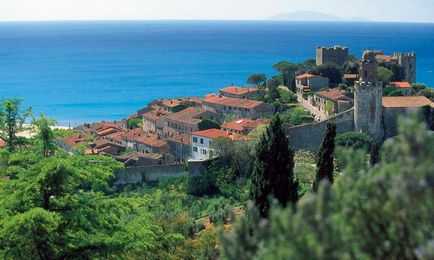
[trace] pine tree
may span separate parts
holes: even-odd
[[[333,175],[334,167],[333,158],[335,146],[336,128],[336,124],[332,122],[328,122],[321,147],[318,156],[317,168],[316,177],[313,184],[313,191],[317,192],[319,185],[320,181],[325,178],[332,184],[333,182]]]
[[[273,118],[269,126],[257,145],[256,150],[256,157],[252,177],[252,184],[250,192],[250,196],[258,209],[262,217],[267,217],[270,206],[269,199],[273,195],[284,208],[288,202],[295,203],[298,199],[298,182],[294,176],[293,172],[294,162],[293,158],[294,156],[293,152],[289,147],[287,138],[282,127],[282,122],[278,116]]]

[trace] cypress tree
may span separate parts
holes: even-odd
[[[328,122],[327,126],[318,156],[317,168],[316,177],[313,184],[313,190],[315,193],[318,189],[320,181],[325,178],[328,179],[331,184],[333,183],[333,175],[334,167],[333,158],[335,146],[336,128],[336,124],[332,122]]]
[[[256,147],[256,157],[252,177],[252,184],[250,192],[250,196],[258,209],[262,217],[267,217],[270,206],[269,199],[271,195],[278,200],[280,204],[284,207],[290,202],[295,203],[298,199],[298,182],[294,176],[293,171],[294,163],[293,159],[294,155],[288,144],[288,140],[284,132],[280,118],[276,115],[272,120],[265,133],[264,133]]]
[[[375,142],[372,146],[370,157],[370,165],[373,166],[379,163],[379,156],[380,148],[379,144]]]

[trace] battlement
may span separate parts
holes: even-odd
[[[393,54],[394,57],[400,57],[398,56],[405,57],[412,57],[410,58],[416,57],[416,54],[412,52],[413,53],[397,53],[399,52]]]
[[[347,51],[348,49],[348,47],[344,47],[339,45],[334,45],[336,46],[326,47],[319,46],[316,48],[320,50],[331,51],[340,51],[338,50]]]
[[[336,64],[340,66],[344,64],[347,60],[348,59],[349,51],[347,47],[336,45],[337,46],[327,47],[321,47],[321,46],[316,48],[316,65],[319,66],[325,63],[331,62]]]

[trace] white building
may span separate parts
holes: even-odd
[[[206,160],[211,159],[215,156],[214,151],[211,147],[213,139],[220,137],[225,137],[229,138],[231,136],[223,130],[215,129],[207,129],[209,130],[199,131],[193,132],[191,136],[191,145],[192,153],[191,151],[192,160]]]

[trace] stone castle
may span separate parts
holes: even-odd
[[[377,64],[374,52],[367,51],[363,53],[362,59],[360,63],[359,74],[359,81],[355,82],[354,89],[354,125],[355,131],[361,131],[370,134],[376,141],[380,142],[383,137],[383,132],[381,128],[382,110],[382,88],[383,90],[382,82],[377,79]]]
[[[409,96],[383,97],[383,83],[377,79],[378,57],[378,51],[365,51],[360,62],[359,75],[359,80],[355,82],[354,89],[354,107],[333,117],[317,123],[310,124],[287,128],[286,132],[289,137],[291,146],[295,149],[304,149],[312,151],[317,151],[322,141],[323,136],[327,123],[331,121],[336,124],[338,133],[342,133],[356,131],[366,133],[372,136],[377,143],[381,143],[397,134],[397,125],[398,117],[405,114],[409,110],[414,110],[425,106],[430,107],[431,121],[434,116],[434,102],[423,96]],[[415,54],[395,54],[397,58],[397,62],[408,65],[408,69],[413,70],[415,63]]]
[[[316,65],[319,66],[325,63],[330,63],[328,62],[334,63],[340,66],[342,66],[348,59],[349,53],[349,49],[346,47],[338,46],[335,46],[331,47],[317,47],[316,50]]]
[[[392,63],[400,65],[403,69],[405,74],[404,82],[405,81],[412,83],[416,83],[416,54],[414,53],[399,53],[397,52],[392,55],[384,55],[383,51],[376,50],[378,51],[373,51],[375,54],[377,62],[388,63]]]

